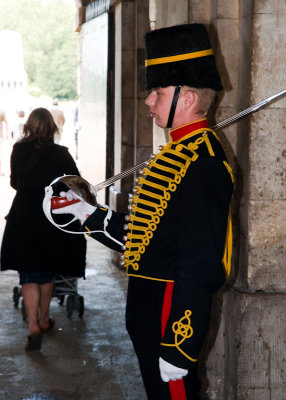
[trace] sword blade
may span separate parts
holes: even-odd
[[[130,175],[132,173],[138,170],[147,166],[149,162],[149,160],[147,160],[145,161],[140,163],[112,177],[107,179],[107,180],[93,186],[93,189],[97,192],[111,185],[118,180]]]
[[[257,111],[261,108],[273,101],[286,94],[286,89],[277,93],[254,105],[223,121],[211,127],[212,130],[216,130],[226,126],[235,121],[249,114]],[[138,170],[143,168],[147,166],[150,160],[149,159],[136,165],[100,183],[90,187],[95,194],[99,191],[111,185],[118,180],[122,179],[127,176],[128,176]]]
[[[227,119],[211,127],[213,130],[221,128],[249,114],[257,111],[261,108],[278,98],[286,94],[286,89],[282,91],[271,96],[257,104],[250,107]]]

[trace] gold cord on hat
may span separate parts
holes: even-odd
[[[213,55],[213,52],[211,48],[209,49],[203,50],[195,52],[188,53],[176,55],[175,56],[163,57],[152,59],[145,60],[145,67],[147,67],[153,65],[168,63],[180,61],[208,56]]]

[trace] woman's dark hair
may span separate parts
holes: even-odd
[[[53,144],[54,142],[54,135],[58,133],[58,129],[55,123],[51,113],[45,108],[36,108],[30,114],[27,121],[24,126],[23,131],[23,142],[29,141],[33,142],[34,147],[37,148]]]

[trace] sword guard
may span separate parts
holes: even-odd
[[[53,210],[58,209],[69,206],[70,205],[80,202],[80,200],[78,199],[69,200],[65,197],[57,197],[55,196],[51,198],[51,209]]]

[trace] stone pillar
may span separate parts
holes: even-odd
[[[147,92],[145,89],[145,62],[146,56],[144,36],[150,30],[150,26],[148,17],[149,9],[149,0],[136,0],[136,28],[135,32],[136,44],[136,53],[137,55],[135,61],[136,81],[135,92],[135,122],[134,126],[135,144],[135,160],[136,164],[148,159],[152,151],[152,143],[153,139],[152,130],[152,120],[149,114],[149,109],[145,104],[145,100],[147,96]]]
[[[134,139],[133,129],[134,123],[134,114],[133,110],[134,104],[134,26],[134,2],[123,2],[118,3],[114,7],[115,35],[115,66],[114,107],[115,111],[114,122],[114,154],[115,158],[114,163],[114,173],[117,174],[134,165],[134,153],[133,155]],[[122,192],[127,192],[132,181],[132,177],[128,177],[121,181],[117,181],[110,189],[110,206],[114,209],[126,211],[126,199],[124,195],[122,199]],[[127,190],[124,190],[127,185]]]
[[[206,379],[204,388],[211,399],[263,400],[284,398],[285,346],[286,326],[285,322],[286,284],[285,262],[286,232],[285,174],[286,170],[285,112],[286,102],[284,98],[218,132],[227,151],[229,160],[235,172],[236,180],[233,204],[235,244],[232,276],[228,286],[214,297],[212,324],[204,349]],[[215,51],[225,90],[218,102],[215,117],[218,122],[286,88],[286,80],[284,71],[285,55],[281,48],[281,43],[285,43],[286,31],[285,2],[244,1],[234,0],[228,3],[218,0],[211,13],[218,46]]]
[[[146,95],[144,83],[144,67],[145,59],[144,36],[148,28],[148,0],[135,1],[134,0],[115,3],[114,9],[115,17],[115,118],[114,122],[115,140],[115,174],[122,172],[136,164],[148,159],[152,149],[152,138],[151,119],[148,117],[147,108],[144,103]],[[128,177],[116,182],[114,186],[110,188],[110,203],[111,207],[119,211],[126,211],[128,202],[127,197],[134,184],[134,175]]]
[[[237,323],[237,340],[240,345],[237,350],[237,399],[242,400],[256,400],[281,399],[285,397],[285,387],[286,319],[285,315],[286,299],[286,189],[285,185],[286,169],[286,142],[285,137],[286,115],[286,97],[262,109],[251,116],[249,138],[249,173],[247,177],[248,208],[242,218],[248,222],[241,233],[246,239],[244,256],[240,260],[239,267],[242,272],[238,283],[239,289],[236,301],[238,318]],[[285,63],[285,53],[282,49],[286,39],[286,2],[256,0],[253,6],[251,77],[251,103],[256,103],[265,98],[286,88]]]

